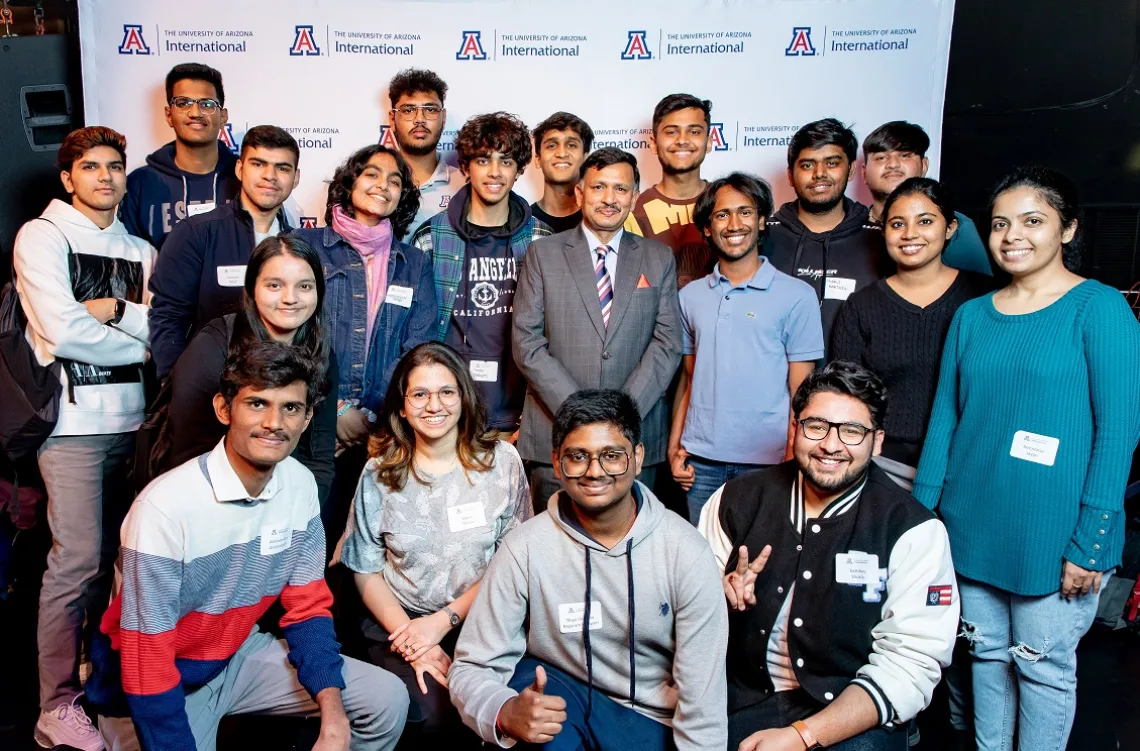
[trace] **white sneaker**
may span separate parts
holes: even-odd
[[[106,751],[106,746],[101,735],[81,706],[77,704],[79,696],[69,704],[62,704],[49,712],[41,712],[34,730],[34,739],[41,747],[50,748],[60,745],[68,746],[85,751]]]

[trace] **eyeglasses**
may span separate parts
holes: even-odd
[[[459,404],[462,395],[456,386],[446,386],[436,391],[431,391],[424,389],[416,389],[409,392],[405,395],[406,400],[414,409],[424,409],[430,401],[432,396],[437,396],[441,405],[445,407],[453,407]]]
[[[398,113],[401,119],[406,120],[413,120],[418,112],[422,112],[424,120],[436,120],[440,117],[442,110],[441,106],[431,105],[418,106],[414,105],[404,105],[393,110]]]
[[[211,114],[221,108],[221,104],[217,100],[210,98],[195,99],[183,96],[172,97],[169,103],[171,107],[181,111],[189,111],[197,104],[203,113]]]
[[[563,477],[573,479],[580,478],[587,474],[595,458],[604,473],[610,476],[619,476],[628,472],[630,455],[623,450],[608,450],[596,455],[585,452],[569,452],[561,457],[559,461]]]
[[[832,428],[836,429],[841,442],[848,446],[856,446],[861,444],[873,429],[857,423],[836,423],[817,418],[807,418],[798,420],[803,436],[811,441],[822,441],[828,436]]]

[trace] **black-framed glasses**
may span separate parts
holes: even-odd
[[[425,105],[421,106],[413,105],[402,105],[394,110],[404,120],[413,120],[418,112],[422,112],[423,116],[425,120],[438,120],[442,111],[442,107],[435,105]]]
[[[813,441],[823,441],[834,427],[837,431],[840,441],[847,446],[856,446],[861,444],[873,429],[857,423],[839,423],[827,421],[819,418],[807,418],[798,420],[803,437]]]
[[[592,463],[596,458],[603,472],[610,476],[621,476],[628,471],[630,463],[630,456],[627,452],[617,449],[604,450],[596,455],[585,452],[574,451],[568,452],[559,459],[560,467],[563,477],[573,479],[580,478],[587,474]]]
[[[428,404],[432,396],[437,396],[441,405],[445,407],[453,407],[459,404],[461,398],[461,394],[457,386],[445,386],[436,391],[430,391],[426,389],[414,389],[406,393],[405,398],[409,405],[416,409],[424,409]]]
[[[221,104],[215,99],[211,98],[202,98],[198,99],[182,96],[176,96],[171,99],[169,103],[172,108],[182,111],[190,111],[196,104],[200,108],[202,112],[210,114],[216,112],[221,108]]]

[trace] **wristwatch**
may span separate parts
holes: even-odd
[[[447,614],[451,628],[455,628],[459,625],[461,620],[459,616],[448,606],[444,606],[443,611]]]
[[[111,324],[116,325],[120,323],[126,311],[126,301],[122,299],[116,299],[115,316],[108,322]]]
[[[802,740],[805,744],[807,751],[812,751],[823,748],[815,738],[808,726],[802,721],[796,721],[792,723],[791,727],[798,732]]]

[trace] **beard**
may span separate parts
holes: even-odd
[[[824,214],[832,210],[843,201],[844,195],[844,190],[839,190],[834,196],[821,199],[815,200],[802,196],[798,196],[799,205],[807,212],[811,214]]]
[[[410,156],[422,157],[435,152],[442,132],[430,144],[426,142],[422,143],[406,143],[398,132],[395,137],[397,144],[403,153]]]
[[[818,488],[829,493],[844,490],[853,486],[866,471],[870,462],[870,457],[860,463],[856,463],[853,459],[844,475],[828,477],[817,475],[809,461],[800,461],[797,456],[797,462],[806,479]]]

